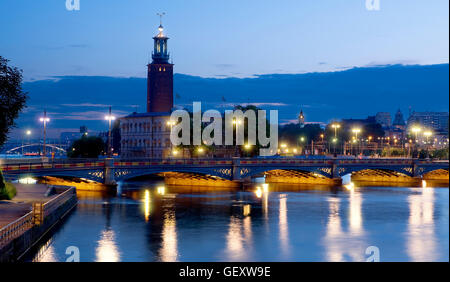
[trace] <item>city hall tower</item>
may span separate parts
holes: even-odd
[[[159,32],[154,38],[154,49],[152,53],[152,63],[148,64],[147,93],[147,112],[164,112],[166,113],[171,111],[173,107],[173,64],[169,63],[170,53],[169,55],[167,44],[169,38],[164,35],[164,29],[161,22],[158,28]]]

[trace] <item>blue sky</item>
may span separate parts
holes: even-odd
[[[448,62],[449,36],[448,0],[380,0],[381,11],[367,11],[364,0],[318,0],[314,1],[298,0],[188,0],[131,0],[127,1],[109,0],[80,0],[81,11],[66,11],[65,0],[0,0],[2,32],[0,38],[0,54],[24,70],[24,75],[27,80],[39,79],[57,75],[95,75],[144,77],[154,35],[159,21],[156,13],[162,11],[167,12],[163,22],[170,37],[169,46],[175,65],[175,72],[208,77],[236,76],[241,77],[269,73],[297,73],[339,70],[354,66],[365,66],[394,63],[413,64],[435,64]]]

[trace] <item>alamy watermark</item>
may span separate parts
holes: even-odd
[[[194,102],[193,106],[192,123],[189,112],[185,110],[177,110],[172,113],[170,118],[174,125],[171,130],[170,139],[174,146],[185,145],[192,145],[196,146],[205,145],[209,146],[214,145],[218,146],[225,145],[234,145],[235,140],[237,145],[244,145],[245,139],[244,131],[246,126],[247,132],[247,141],[245,145],[256,146],[257,140],[261,147],[259,151],[259,156],[272,156],[277,153],[278,143],[278,110],[270,110],[270,119],[267,120],[266,110],[256,110],[249,109],[244,112],[238,109],[234,110],[226,110],[223,118],[220,112],[216,110],[208,110],[202,114],[201,106],[201,102]],[[208,124],[203,129],[201,124]],[[234,132],[236,132],[236,137],[234,140]],[[192,137],[191,134],[191,123],[192,125]],[[223,128],[225,132],[223,135]]]
[[[80,252],[78,247],[74,246],[70,246],[66,248],[65,254],[69,256],[66,258],[66,262],[80,262]]]
[[[366,260],[366,262],[380,262],[380,251],[378,247],[374,246],[370,246],[366,248],[365,253],[367,255]]]
[[[367,10],[372,11],[379,11],[380,9],[380,0],[366,0],[365,5]]]
[[[70,11],[75,11],[73,10],[79,11],[80,9],[80,0],[66,0],[65,5],[67,10]]]

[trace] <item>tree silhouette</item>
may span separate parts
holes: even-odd
[[[22,89],[22,71],[14,67],[8,66],[8,60],[0,56],[0,147],[6,142],[8,133],[9,133],[11,128],[15,126],[15,120],[25,105],[27,98],[27,94]]]

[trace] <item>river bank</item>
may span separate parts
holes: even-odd
[[[18,260],[47,233],[52,230],[53,226],[71,210],[77,204],[76,189],[73,187],[40,185],[42,184],[30,185],[16,184],[17,195],[13,200],[7,201],[0,201],[0,262],[10,262]]]

